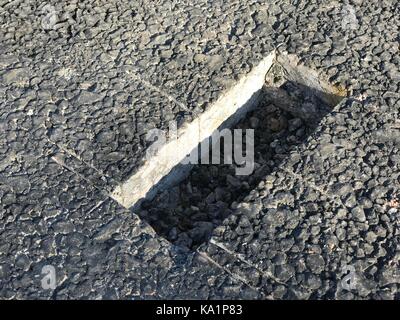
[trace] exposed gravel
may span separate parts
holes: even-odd
[[[209,239],[214,228],[220,225],[224,219],[231,215],[238,205],[261,181],[264,176],[276,170],[284,159],[288,156],[293,147],[305,141],[316,127],[273,105],[263,92],[261,100],[255,110],[248,113],[245,118],[231,129],[232,137],[234,129],[241,129],[243,136],[243,154],[246,149],[245,129],[254,129],[254,171],[249,175],[236,175],[235,171],[237,164],[224,164],[223,139],[221,141],[221,155],[220,164],[209,165],[205,164],[195,165],[188,178],[183,181],[178,185],[162,192],[155,198],[142,204],[142,210],[137,213],[149,222],[159,234],[178,246],[195,249],[201,244]],[[321,103],[315,106],[316,111],[329,109]],[[306,102],[299,99],[297,103],[299,108]],[[285,87],[295,90],[293,86],[288,85]]]

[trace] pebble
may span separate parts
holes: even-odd
[[[351,213],[354,218],[357,221],[361,222],[365,222],[366,220],[366,218],[363,207],[357,206],[351,210]]]

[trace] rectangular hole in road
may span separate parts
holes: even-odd
[[[340,92],[323,85],[316,77],[310,76],[309,71],[294,67],[289,63],[275,62],[269,70],[265,78],[265,84],[259,95],[256,103],[247,113],[236,115],[241,119],[231,119],[226,121],[230,129],[243,129],[243,143],[245,143],[245,129],[254,129],[254,169],[250,175],[236,175],[237,164],[203,164],[194,165],[191,169],[188,176],[178,183],[159,190],[155,196],[144,200],[134,211],[151,225],[157,233],[176,245],[193,250],[209,239],[214,228],[218,227],[233,211],[236,205],[242,201],[259,183],[265,176],[273,172],[288,155],[295,146],[301,144],[316,128],[321,119],[344,97]],[[221,163],[223,163],[223,149],[221,155]],[[244,144],[242,150],[247,150]]]

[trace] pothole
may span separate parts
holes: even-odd
[[[234,211],[237,206],[262,180],[267,175],[276,170],[294,147],[304,142],[315,129],[320,121],[344,97],[344,91],[334,87],[319,78],[315,72],[300,65],[294,56],[275,57],[267,69],[265,64],[262,76],[262,89],[248,84],[260,82],[260,75],[235,87],[222,101],[234,104],[223,106],[220,101],[218,109],[211,107],[208,115],[203,117],[198,124],[198,134],[194,137],[195,130],[184,130],[175,141],[170,142],[172,152],[180,153],[179,160],[183,159],[181,149],[185,150],[184,156],[188,154],[190,150],[199,148],[199,142],[209,140],[215,129],[242,129],[242,153],[246,155],[246,129],[254,129],[254,166],[249,175],[237,175],[237,168],[243,165],[233,162],[226,164],[224,142],[220,146],[220,164],[205,164],[185,165],[167,161],[168,156],[158,156],[167,149],[162,150],[148,168],[139,175],[130,178],[126,184],[115,191],[113,195],[121,203],[130,207],[134,205],[134,212],[149,223],[159,235],[179,246],[193,250],[209,239],[214,229],[220,225]],[[146,197],[139,197],[128,188],[135,182],[139,182],[148,176],[150,181],[144,181]],[[161,178],[153,179],[152,175],[160,175],[161,170],[157,170],[157,165],[168,173]],[[246,89],[253,92],[240,92]],[[225,137],[220,140],[225,142]]]
[[[201,165],[195,165],[188,178],[175,186],[157,194],[153,200],[143,202],[139,215],[153,226],[157,233],[176,245],[194,249],[208,239],[214,228],[220,225],[233,211],[238,203],[242,201],[251,190],[255,188],[264,176],[272,172],[288,154],[293,147],[302,142],[313,129],[313,128],[300,118],[296,117],[272,104],[264,99],[259,105],[257,109],[253,111],[235,127],[245,129],[254,128],[254,141],[255,145],[254,152],[254,172],[249,175],[235,175],[236,165]],[[220,156],[223,158],[223,151]]]

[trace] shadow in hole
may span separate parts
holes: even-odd
[[[316,90],[297,83],[286,81],[281,84],[279,88],[266,86],[256,94],[247,105],[243,107],[230,118],[226,120],[219,130],[226,128],[235,129],[254,129],[254,170],[250,175],[236,176],[236,165],[219,164],[178,165],[149,193],[149,197],[140,202],[133,210],[149,223],[157,233],[176,245],[193,250],[209,239],[214,228],[220,225],[225,218],[232,214],[237,204],[245,198],[251,190],[255,188],[264,177],[273,172],[295,147],[303,143],[316,128],[321,120],[343,97],[337,96]],[[221,140],[221,163],[223,163],[223,144]],[[243,144],[247,140],[243,135]],[[247,147],[243,145],[243,153]]]

